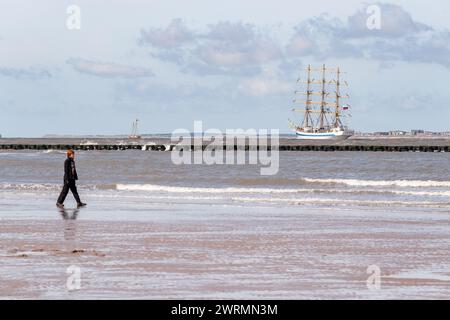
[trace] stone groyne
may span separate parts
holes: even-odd
[[[66,150],[70,148],[77,150],[138,150],[161,151],[170,151],[175,149],[196,150],[208,148],[208,142],[197,141],[181,146],[178,142],[173,142],[168,138],[148,138],[136,140],[132,140],[124,138],[5,138],[0,139],[0,150]],[[293,138],[280,138],[278,145],[270,145],[270,140],[267,149],[276,149],[280,151],[320,151],[324,152],[343,151],[353,152],[355,151],[378,152],[450,152],[450,138],[353,138],[342,141],[322,141],[300,140]],[[216,147],[216,149],[241,150],[256,150],[267,147],[253,144],[247,142],[246,144],[236,142],[227,146],[223,145]]]

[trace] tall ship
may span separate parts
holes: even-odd
[[[334,139],[343,140],[352,136],[355,132],[349,129],[343,122],[342,118],[352,116],[349,114],[350,104],[342,104],[342,100],[349,98],[349,94],[341,94],[341,87],[348,87],[348,83],[340,78],[343,73],[340,68],[328,68],[324,65],[320,68],[313,68],[308,64],[306,81],[298,78],[297,83],[304,85],[304,89],[295,91],[295,95],[294,104],[300,104],[304,108],[293,108],[292,111],[304,114],[302,122],[298,124],[289,119],[289,125],[296,133],[298,139],[310,139],[319,140]],[[327,72],[333,74],[334,77],[327,78]],[[319,74],[319,80],[312,77],[316,74]],[[298,96],[305,96],[299,100]]]

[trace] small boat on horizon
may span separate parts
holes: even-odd
[[[141,135],[139,135],[138,130],[138,119],[136,119],[133,123],[132,127],[132,131],[128,138],[131,139],[141,139]]]
[[[302,124],[297,124],[289,119],[289,126],[295,131],[296,135],[299,139],[307,139],[320,140],[333,139],[344,140],[354,135],[354,131],[344,125],[341,118],[352,116],[348,113],[350,106],[347,104],[341,105],[341,99],[350,98],[348,94],[343,95],[340,90],[341,86],[348,86],[346,81],[341,82],[341,76],[343,72],[339,68],[335,69],[328,68],[324,65],[318,69],[313,69],[309,64],[307,70],[307,80],[305,81],[298,79],[297,83],[301,83],[306,84],[306,91],[296,91],[295,94],[300,94],[306,96],[305,100],[300,101],[296,98],[293,102],[299,104],[305,104],[303,109],[292,108],[292,111],[304,113]],[[322,73],[320,81],[312,78],[312,73],[318,71]],[[327,79],[326,74],[327,70],[337,74],[335,79]],[[330,92],[331,86],[335,87],[335,92]],[[327,100],[331,95],[335,99],[332,101]],[[314,85],[321,85],[317,90]],[[319,98],[314,99],[315,95]],[[347,113],[344,116],[343,112]]]

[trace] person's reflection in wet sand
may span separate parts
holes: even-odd
[[[70,210],[65,209],[61,209],[60,212],[62,217],[65,222],[64,231],[64,239],[68,241],[74,241],[76,237],[76,222],[75,220],[77,219],[79,210],[78,209]]]
[[[77,209],[70,210],[66,209],[61,209],[60,211],[61,215],[64,220],[75,220],[77,219],[79,210]]]

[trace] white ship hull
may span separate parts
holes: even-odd
[[[341,131],[319,132],[308,132],[297,130],[296,129],[296,134],[298,139],[320,140],[343,140],[347,139],[353,135],[353,132],[349,131]]]

